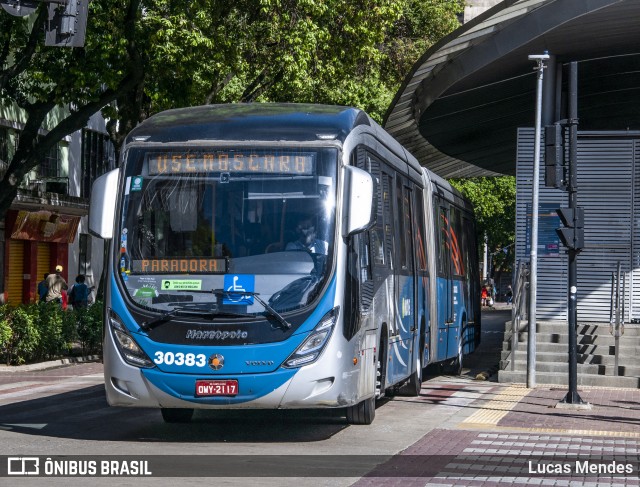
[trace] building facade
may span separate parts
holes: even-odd
[[[640,321],[640,131],[580,131],[578,135],[577,204],[584,209],[584,247],[577,257],[578,275],[577,289],[578,317],[579,322],[609,322],[612,305],[612,278],[620,263],[621,275],[620,291],[623,295],[625,322],[636,322]],[[555,230],[563,225],[555,209],[568,206],[568,192],[545,186],[543,164],[539,174],[539,206],[537,260],[537,317],[541,319],[567,319],[568,279],[568,265],[567,254]],[[516,260],[528,261],[530,256],[530,238],[533,168],[534,128],[519,128],[518,133],[518,145],[516,183],[517,187]],[[540,152],[544,161],[544,146]]]
[[[12,304],[27,303],[37,300],[37,284],[58,265],[63,265],[62,275],[69,283],[73,283],[77,275],[84,274],[88,285],[97,287],[102,269],[103,242],[88,233],[88,214],[91,185],[95,178],[116,166],[114,150],[106,132],[104,119],[97,113],[89,121],[85,128],[66,137],[57,144],[37,167],[28,174],[22,183],[18,194],[0,227],[0,296],[3,301]],[[0,107],[0,169],[8,163],[16,149],[24,121],[19,110],[14,107]]]

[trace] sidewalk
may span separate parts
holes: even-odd
[[[97,362],[101,360],[101,355],[90,355],[88,356],[82,356],[61,358],[49,361],[20,365],[12,365],[0,364],[0,373],[15,373],[37,371],[42,371],[57,368],[74,364]]]
[[[523,386],[492,383],[479,383],[460,379],[459,386],[429,381],[423,389],[423,395],[435,397],[442,404],[468,401],[452,421],[445,423],[354,484],[359,487],[390,485],[414,486],[451,485],[484,486],[519,485],[631,485],[638,486],[640,443],[640,389],[579,388],[579,396],[593,407],[589,410],[555,409],[556,404],[566,396],[566,388],[541,387],[529,390]],[[437,391],[438,383],[443,391]],[[446,390],[455,392],[442,394]]]

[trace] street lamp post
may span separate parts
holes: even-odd
[[[544,70],[546,66],[545,62],[549,59],[549,54],[546,52],[540,55],[529,55],[528,59],[536,62],[537,79],[536,94],[535,128],[534,149],[534,159],[532,181],[532,209],[530,253],[530,291],[528,327],[527,372],[527,388],[535,388],[536,384],[535,370],[536,366],[536,311],[537,289],[537,265],[539,186],[539,177],[541,130],[542,94]]]

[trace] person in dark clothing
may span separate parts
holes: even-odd
[[[74,309],[86,308],[88,305],[88,300],[90,291],[88,287],[85,283],[85,275],[78,275],[76,278],[76,283],[71,289],[68,295],[69,300],[69,304],[73,306]]]
[[[316,238],[317,235],[315,226],[310,218],[305,218],[299,222],[296,228],[296,232],[298,236],[297,240],[290,242],[286,245],[285,250],[303,250],[314,254],[327,255],[327,250],[328,244],[326,241]]]
[[[37,288],[38,298],[39,302],[45,302],[46,297],[49,289],[48,287],[47,280],[49,273],[45,273],[43,279],[43,280],[38,283]]]

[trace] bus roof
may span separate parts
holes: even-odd
[[[275,141],[307,141],[318,140],[318,135],[325,135],[342,142],[353,129],[360,125],[370,125],[374,123],[366,113],[358,109],[340,106],[304,104],[249,103],[251,104],[233,104],[209,105],[169,110],[161,112],[147,119],[130,132],[127,138],[127,143],[134,141],[134,137],[149,143],[189,142],[193,140],[240,141],[244,140]]]

